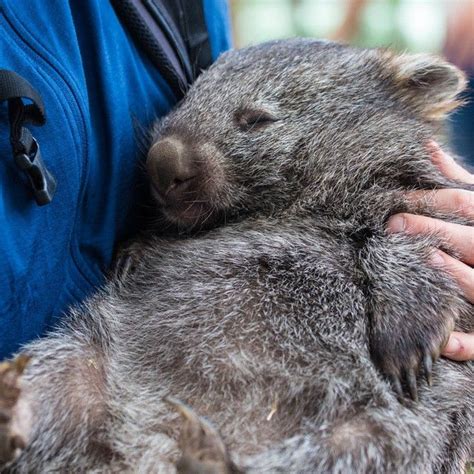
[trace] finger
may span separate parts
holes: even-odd
[[[419,201],[424,204],[428,205],[439,210],[456,213],[462,216],[474,219],[474,192],[457,189],[441,189],[443,190],[429,191],[413,191],[407,195],[408,199],[413,202]]]
[[[470,334],[457,332],[453,332],[451,335],[449,340],[441,354],[449,358],[457,361],[461,361],[474,360],[474,334]]]
[[[436,142],[431,141],[428,145],[431,153],[431,157],[432,161],[445,176],[451,179],[462,181],[470,184],[474,184],[474,175],[470,173],[461,166],[457,164],[453,158],[442,150]]]
[[[466,298],[469,302],[474,303],[474,269],[473,269],[454,258],[437,249],[433,255],[432,262],[434,265],[438,266],[452,275]]]
[[[470,227],[458,224],[450,223],[424,216],[403,213],[392,216],[387,223],[387,230],[393,233],[404,232],[411,235],[428,234],[439,235],[443,237],[459,252],[461,261],[469,265],[474,265],[474,227]]]

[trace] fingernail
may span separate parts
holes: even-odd
[[[440,252],[436,251],[434,252],[433,252],[430,259],[431,263],[437,266],[444,265],[445,261],[443,257]]]
[[[433,147],[431,149],[431,157],[432,163],[433,161],[435,165],[438,165],[444,162],[445,164],[451,163],[454,161],[452,157],[444,151],[438,145],[434,143]]]
[[[439,145],[438,144],[438,143],[433,140],[431,140],[427,142],[427,148],[432,152],[436,152],[441,150]]]
[[[387,223],[387,228],[390,232],[397,233],[405,231],[406,225],[406,219],[401,215],[397,215],[390,217],[390,218]]]
[[[443,350],[443,354],[447,355],[451,355],[455,354],[460,351],[462,347],[462,343],[461,342],[457,337],[453,336],[451,336],[447,344]]]

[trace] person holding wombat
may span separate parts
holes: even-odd
[[[0,368],[2,417],[0,448],[7,472],[47,472],[68,468],[83,472],[288,472],[379,473],[460,472],[470,456],[474,422],[473,362],[461,364],[438,357],[452,330],[474,331],[474,307],[469,294],[444,270],[458,250],[439,232],[417,235],[386,232],[386,221],[396,213],[407,221],[410,233],[417,234],[410,215],[417,214],[471,228],[474,219],[461,208],[452,213],[432,205],[431,191],[473,190],[457,176],[447,177],[432,158],[441,154],[431,143],[466,82],[462,73],[446,61],[427,55],[399,55],[383,50],[363,50],[328,42],[297,39],[273,42],[223,54],[210,69],[199,77],[179,106],[154,126],[146,165],[160,218],[168,226],[167,235],[135,242],[123,256],[128,261],[104,289],[71,313],[54,333],[25,347],[23,355]],[[399,231],[393,218],[388,226]]]

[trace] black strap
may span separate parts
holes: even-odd
[[[193,81],[192,66],[182,32],[178,28],[178,23],[173,19],[171,11],[162,0],[143,0],[144,5],[156,23],[156,25],[165,35],[170,45],[173,49],[173,53],[177,55],[180,65],[183,70],[188,82]]]
[[[185,42],[188,53],[191,61],[192,71],[192,79],[195,80],[200,73],[211,65],[212,59],[210,40],[204,13],[203,0],[161,0],[170,13],[175,23],[178,27]],[[149,0],[157,2],[157,0]]]
[[[208,33],[203,10],[202,0],[110,0],[122,22],[171,87],[177,99],[182,98],[189,87],[203,69],[207,68],[211,63],[211,52]]]
[[[44,205],[51,202],[56,188],[56,181],[44,164],[38,143],[29,130],[24,125],[28,123],[39,126],[45,125],[46,121],[44,105],[39,94],[24,78],[12,71],[0,70],[0,102],[8,101],[8,111],[10,126],[10,141],[14,159],[16,164],[27,176],[33,191],[34,196],[38,205]],[[31,103],[24,103],[23,99],[29,99]]]

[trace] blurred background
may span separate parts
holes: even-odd
[[[449,126],[451,143],[456,152],[465,158],[468,163],[474,164],[474,0],[230,0],[235,45],[240,47],[276,38],[283,38],[295,36],[310,36],[320,38],[327,38],[363,46],[388,46],[399,51],[430,52],[441,54],[466,72],[470,80],[468,90],[464,96],[468,104],[450,117]]]

